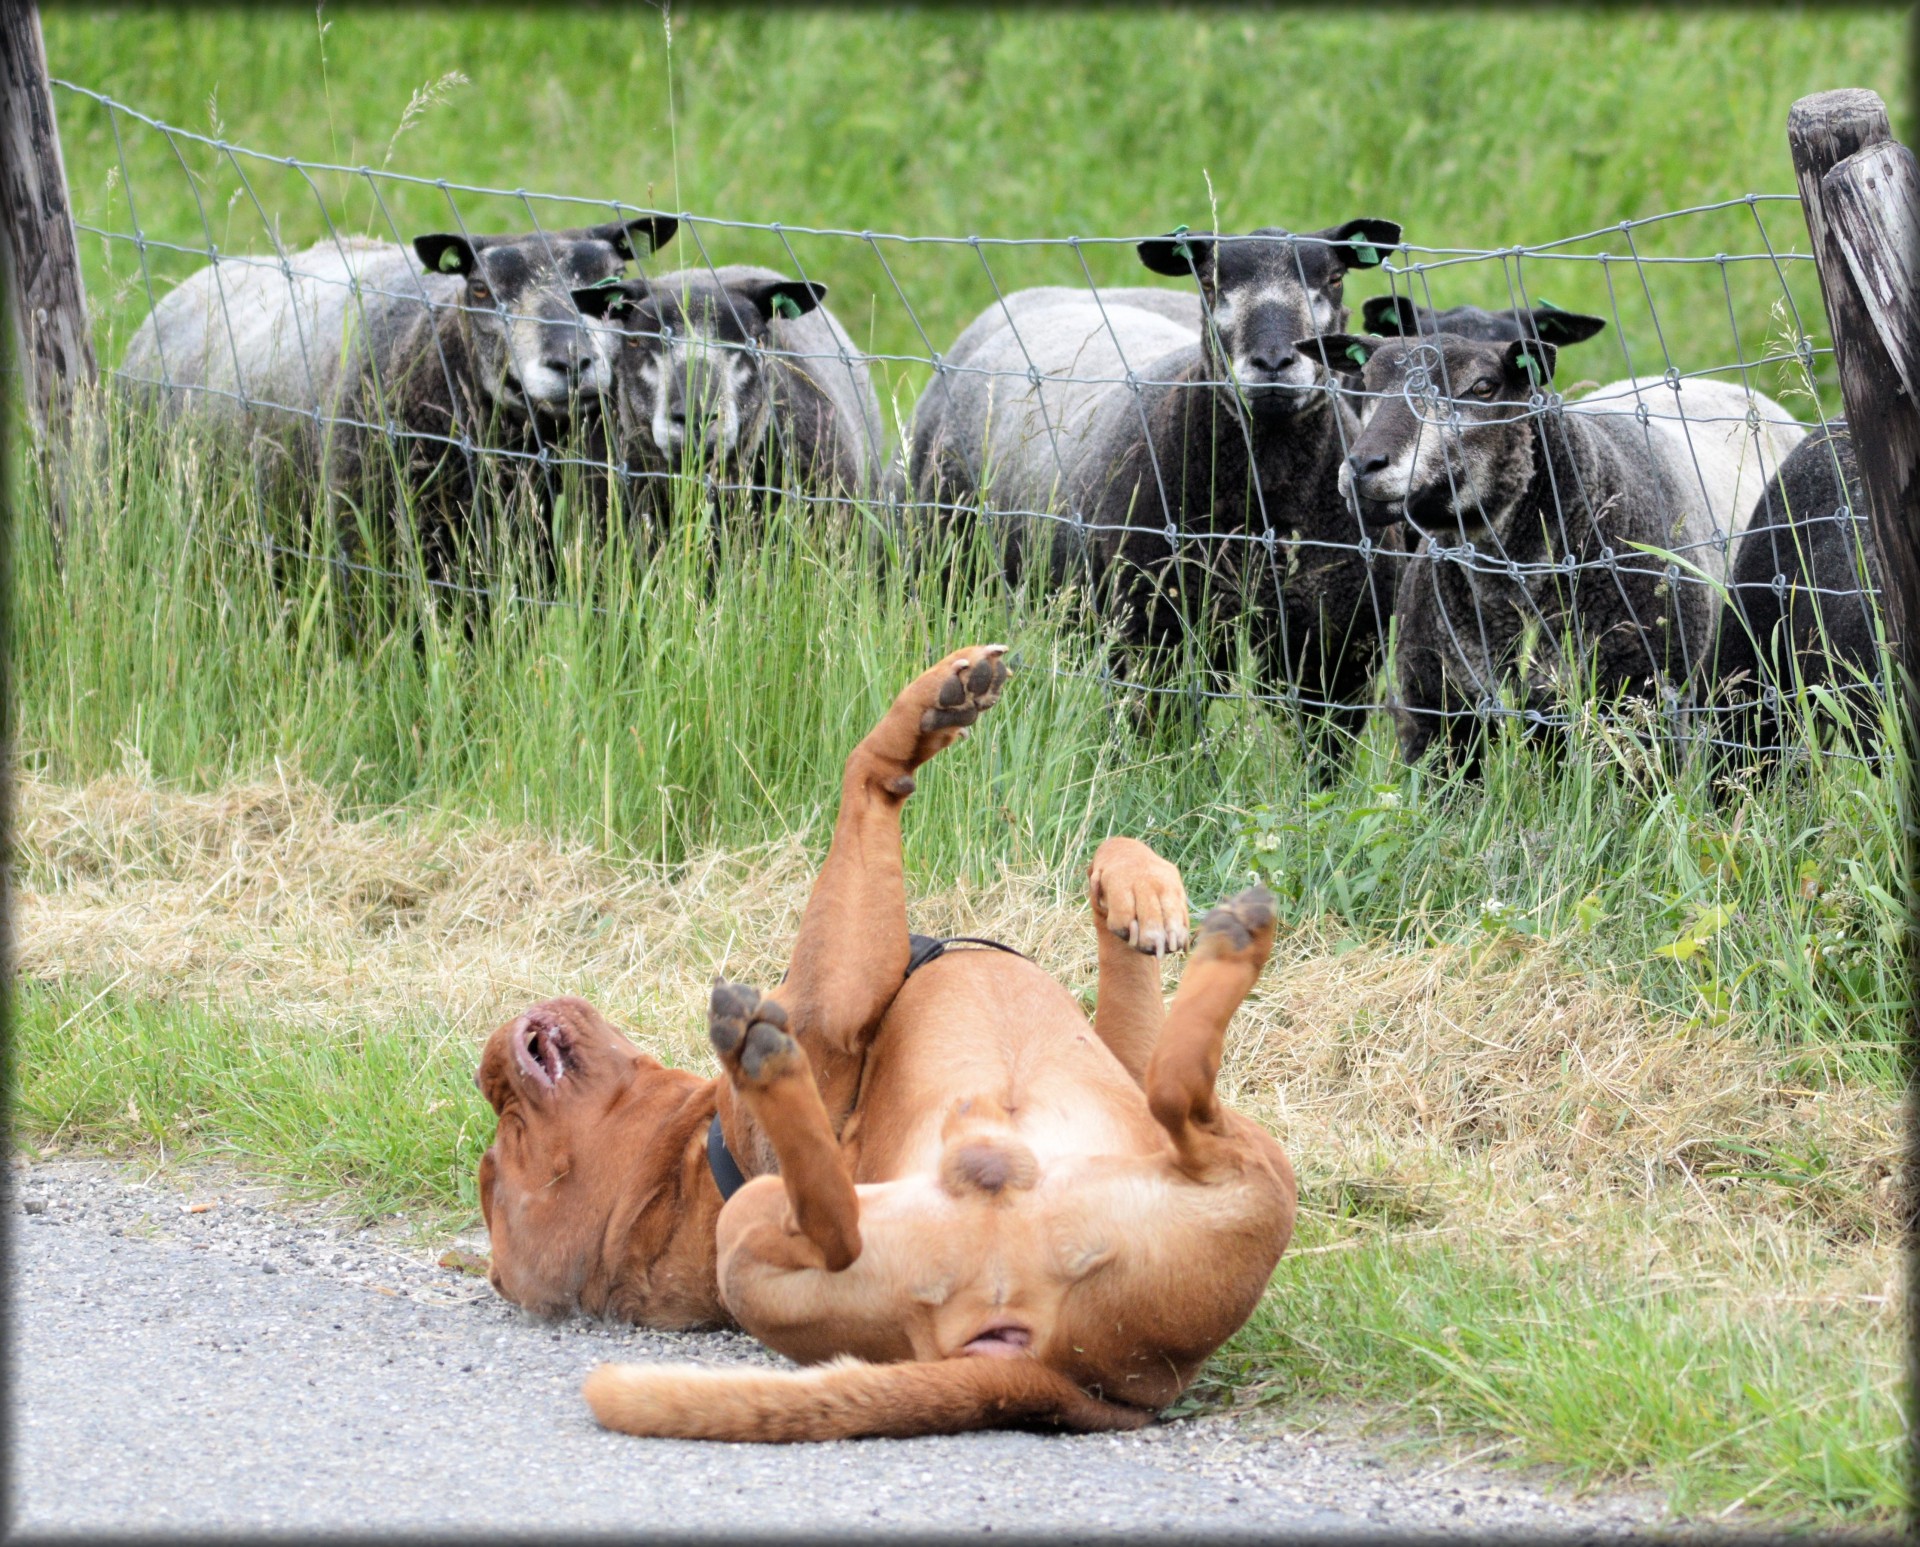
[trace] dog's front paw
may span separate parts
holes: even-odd
[[[1089,897],[1097,917],[1105,928],[1143,954],[1160,956],[1185,950],[1189,937],[1189,905],[1180,871],[1145,844],[1130,838],[1114,837],[1102,844],[1089,871]]]

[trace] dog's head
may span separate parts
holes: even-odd
[[[491,1245],[490,1282],[503,1297],[542,1315],[561,1315],[578,1308],[596,1310],[617,1287],[627,1229],[650,1191],[648,1152],[673,1116],[682,1116],[692,1090],[707,1083],[686,1071],[670,1070],[635,1046],[589,1004],[573,997],[540,1003],[493,1031],[485,1047],[475,1080],[497,1114],[497,1134],[478,1166],[479,1195]]]

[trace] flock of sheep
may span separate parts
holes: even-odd
[[[673,237],[677,221],[655,216],[554,233],[324,243],[281,260],[228,259],[195,273],[161,300],[130,342],[120,373],[185,415],[240,423],[344,497],[414,512],[432,564],[443,566],[495,503],[477,481],[501,465],[541,489],[559,449],[624,482],[631,504],[664,516],[671,473],[694,470],[730,488],[864,500],[952,525],[993,517],[1008,567],[1086,588],[1134,677],[1150,677],[1184,641],[1203,639],[1216,669],[1239,622],[1257,649],[1262,680],[1301,703],[1319,729],[1357,729],[1385,660],[1402,753],[1415,759],[1438,737],[1456,761],[1475,761],[1489,708],[1503,703],[1545,728],[1571,692],[1715,709],[1722,741],[1770,745],[1782,696],[1810,683],[1852,695],[1877,669],[1877,576],[1844,425],[1811,434],[1775,401],[1740,384],[1674,373],[1612,382],[1565,403],[1550,391],[1559,353],[1605,325],[1555,308],[1432,311],[1391,295],[1365,304],[1365,334],[1349,333],[1344,277],[1380,265],[1402,236],[1395,222],[1362,218],[1312,233],[1178,234],[1139,243],[1141,262],[1169,286],[1022,289],[997,300],[939,357],[901,446],[889,448],[867,360],[826,306],[823,285],[744,265],[623,277]]]

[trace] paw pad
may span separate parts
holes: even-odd
[[[1201,921],[1200,934],[1218,936],[1235,951],[1249,948],[1256,933],[1272,926],[1276,919],[1275,901],[1272,893],[1264,886],[1256,885],[1219,904],[1207,913]]]

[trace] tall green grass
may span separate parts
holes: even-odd
[[[884,354],[928,357],[1002,291],[1035,283],[1142,282],[1130,245],[1098,242],[1174,228],[1320,227],[1361,214],[1397,218],[1415,244],[1484,250],[1539,243],[1753,192],[1792,192],[1784,116],[1796,96],[1841,85],[1877,88],[1910,140],[1902,76],[1908,20],[1892,8],[1407,11],[874,8],[755,9],[684,4],[661,9],[47,9],[45,26],[51,70],[168,122],[268,154],[681,210],[717,219],[960,238],[1088,237],[1079,248],[866,245],[860,240],[702,228],[683,232],[666,259],[767,262],[826,281],[856,340]],[[58,105],[69,180],[83,221],[196,251],[82,239],[89,289],[113,360],[148,296],[203,263],[205,249],[259,253],[352,231],[390,238],[451,227],[454,212],[439,188],[382,183],[380,205],[354,176],[298,172],[159,134],[64,93]],[[1626,258],[1806,251],[1805,228],[1794,206],[1742,207],[1597,239],[1515,269],[1497,260],[1443,268],[1427,276],[1436,302],[1505,303],[1511,284],[1621,323],[1566,363],[1597,381],[1647,369],[1724,367],[1759,354],[1780,279],[1769,261],[1633,268]],[[607,218],[606,205],[552,206],[460,195],[469,230],[519,230]],[[1788,273],[1800,315],[1823,332],[1810,264]],[[894,371],[903,404],[925,385],[924,364]],[[1350,304],[1387,287],[1378,273],[1349,282]]]
[[[286,762],[359,804],[459,807],[671,864],[703,850],[798,832],[823,842],[845,754],[907,679],[954,645],[1004,638],[1025,667],[970,751],[968,779],[932,781],[910,816],[909,859],[925,884],[1011,865],[1071,870],[1108,831],[1145,836],[1182,863],[1199,898],[1267,876],[1290,915],[1359,939],[1551,938],[1568,958],[1707,1023],[1731,1017],[1802,1057],[1808,1077],[1839,1067],[1895,1083],[1906,990],[1898,949],[1907,900],[1898,843],[1904,763],[1820,750],[1774,778],[1739,772],[1716,791],[1711,762],[1594,713],[1561,757],[1499,735],[1476,782],[1399,764],[1384,715],[1331,781],[1310,766],[1291,718],[1250,691],[1144,720],[1100,680],[1105,641],[1068,594],[1006,586],[984,539],[901,538],[870,512],[828,517],[784,502],[761,514],[708,511],[689,484],[664,532],[636,539],[619,513],[603,528],[562,514],[549,575],[512,540],[475,560],[500,593],[492,599],[345,570],[261,496],[243,461],[109,404],[58,562],[46,523],[29,518],[16,531],[11,639],[16,748],[58,778],[85,779],[141,758],[161,777],[203,786]],[[21,510],[43,507],[29,467]]]

